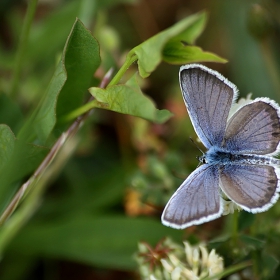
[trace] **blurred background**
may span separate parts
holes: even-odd
[[[172,230],[161,225],[160,216],[167,200],[180,184],[198,165],[196,158],[200,153],[192,144],[188,137],[196,138],[181,97],[178,81],[179,66],[162,63],[142,85],[143,91],[154,100],[159,109],[168,109],[174,114],[173,118],[163,125],[152,124],[144,120],[103,110],[95,110],[78,135],[78,148],[60,174],[53,178],[36,212],[11,241],[1,257],[0,279],[114,279],[139,279],[135,257],[138,242],[145,240],[154,245],[165,236],[170,236],[176,240],[188,239],[194,242],[211,239],[226,232],[226,225],[230,225],[231,217],[222,218],[198,227],[191,227],[184,231]],[[101,78],[109,68],[119,69],[128,51],[132,48],[184,18],[200,11],[207,11],[208,19],[205,30],[195,44],[206,50],[210,51],[228,60],[226,64],[208,63],[204,64],[220,72],[237,86],[243,98],[250,92],[255,97],[268,97],[280,102],[280,53],[280,2],[276,0],[237,0],[233,1],[215,0],[172,0],[80,0],[40,0],[31,29],[18,91],[14,99],[19,105],[23,114],[27,114],[40,100],[52,76],[74,21],[77,16],[100,42],[102,64],[97,73],[95,79]],[[0,84],[1,94],[8,92],[16,50],[19,43],[20,34],[27,7],[27,1],[11,0],[0,0]],[[257,215],[264,221],[266,213]],[[277,206],[274,214],[280,214]],[[136,65],[128,71],[135,71]]]

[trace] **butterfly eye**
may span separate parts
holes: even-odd
[[[207,163],[205,156],[206,155],[201,155],[203,156],[196,156],[196,158],[200,163],[205,164]]]

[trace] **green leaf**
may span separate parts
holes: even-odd
[[[262,264],[261,262],[262,268],[262,275],[263,279],[270,279],[271,276],[273,276],[276,270],[279,265],[279,260],[273,256],[265,252],[262,252],[262,257],[261,255],[262,260]]]
[[[8,143],[6,156],[4,164],[0,168],[0,213],[3,211],[9,202],[12,196],[16,191],[22,182],[22,178],[28,175],[30,175],[43,159],[45,157],[49,150],[43,147],[31,144],[27,144],[21,141],[14,138],[12,139],[13,133],[6,138],[6,143]],[[0,156],[3,156],[3,150],[2,152]],[[4,140],[1,138],[2,142]]]
[[[27,142],[36,142],[43,145],[48,137],[54,126],[56,121],[55,108],[57,98],[66,80],[67,76],[65,70],[63,66],[62,61],[60,61],[50,82],[47,89],[44,97],[29,119],[26,122],[18,134],[18,138],[25,140]]]
[[[67,74],[67,80],[60,93],[57,105],[57,117],[58,119],[65,114],[70,112],[80,106],[84,100],[84,95],[87,91],[90,85],[93,75],[99,66],[101,62],[99,51],[99,45],[96,39],[92,35],[89,30],[85,28],[83,24],[77,19],[68,38],[64,51],[63,61]]]
[[[236,273],[237,272],[249,267],[252,265],[250,261],[245,261],[234,265],[228,266],[221,272],[217,273],[213,273],[215,274],[207,277],[204,277],[203,280],[213,280],[225,278],[225,277]]]
[[[136,74],[125,84],[121,85],[108,86],[106,89],[102,89],[94,87],[89,89],[90,92],[97,101],[95,104],[97,108],[105,109],[142,118],[150,121],[158,123],[162,123],[169,119],[173,115],[167,110],[159,110],[155,108],[153,101],[142,93],[136,79]]]
[[[241,232],[248,228],[250,228],[253,224],[256,219],[256,215],[255,214],[244,211],[241,211],[238,218],[238,230]]]
[[[10,159],[13,153],[15,144],[15,137],[13,133],[10,128],[6,125],[0,125],[0,171]]]
[[[19,180],[23,177],[32,172],[46,154],[48,150],[42,147],[24,143],[21,141],[16,139],[13,133],[8,126],[4,125],[0,125],[0,211],[2,211],[9,200],[11,196],[15,191],[18,185]]]
[[[51,66],[57,53],[60,52],[64,44],[70,29],[77,16],[88,28],[88,26],[84,20],[86,20],[84,16],[85,13],[90,17],[96,21],[97,13],[100,13],[100,9],[107,9],[123,3],[132,4],[138,0],[91,0],[89,1],[67,1],[60,5],[58,9],[53,9],[44,16],[44,20],[37,21],[32,27],[32,31],[30,35],[25,61],[26,63],[30,63],[30,61],[34,61],[40,65],[43,62]],[[6,52],[3,57],[0,56],[2,67],[2,58],[8,57]]]
[[[144,240],[151,244],[155,245],[164,236],[169,236],[176,240],[180,240],[182,236],[182,231],[177,231],[162,225],[158,219],[154,220],[146,218],[129,218],[119,215],[106,215],[100,216],[86,215],[81,213],[78,215],[70,215],[66,218],[54,221],[50,220],[27,226],[15,239],[12,243],[12,250],[34,255],[35,254],[55,258],[61,258],[73,260],[97,266],[114,268],[119,269],[133,269],[137,266],[133,259],[133,255],[137,250],[137,245],[140,240]]]
[[[246,235],[241,235],[240,238],[241,241],[245,243],[248,247],[254,250],[263,248],[265,244],[265,241],[259,239]]]
[[[10,97],[3,93],[0,93],[0,123],[8,125],[14,132],[18,125],[22,119],[22,114],[19,105],[12,100],[11,101]]]
[[[56,123],[57,118],[81,105],[85,93],[90,84],[91,78],[98,67],[100,63],[99,48],[98,43],[88,30],[84,27],[82,23],[77,19],[74,24],[66,43],[61,59],[57,67],[53,77],[47,89],[45,96],[35,111],[22,129],[19,134],[19,138],[23,139],[27,142],[34,142],[44,145],[54,127]]]
[[[180,63],[181,60],[184,63],[194,61],[199,61],[200,59],[208,61],[224,62],[226,61],[210,53],[204,53],[198,48],[187,48],[187,51],[181,47],[183,41],[191,45],[201,33],[205,27],[206,17],[206,13],[199,13],[182,20],[173,26],[159,33],[131,50],[127,57],[129,58],[136,56],[138,60],[139,71],[140,75],[144,78],[150,75],[161,61],[163,57],[168,62],[175,63],[172,57],[176,56],[176,63]],[[178,51],[178,56],[183,55],[183,58],[179,58],[174,52]]]
[[[68,1],[61,5],[59,9],[54,9],[49,13],[46,16],[43,21],[37,21],[32,27],[32,32],[30,32],[30,36],[27,50],[26,51],[26,62],[31,61],[43,63],[49,65],[50,67],[53,65],[54,59],[61,51],[64,45],[70,30],[76,17],[80,10],[81,1]]]
[[[187,26],[187,28],[183,29],[183,31],[174,36],[169,40],[168,41],[166,45],[173,42],[180,42],[182,41],[187,43],[188,44],[194,44],[197,38],[201,35],[205,28],[207,19],[207,13],[203,12],[202,13],[198,13],[190,16],[185,19],[192,19],[193,21],[192,23]],[[191,18],[195,17],[194,18],[194,19]]]
[[[184,64],[203,61],[208,62],[217,62],[224,63],[228,61],[210,52],[204,52],[200,47],[194,46],[188,46],[181,42],[173,42],[167,44],[163,51],[163,60],[171,64],[180,64],[178,65]]]

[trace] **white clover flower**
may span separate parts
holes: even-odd
[[[212,249],[208,257],[208,266],[209,276],[213,276],[222,271],[223,271],[223,260],[220,256],[216,254],[215,249]]]
[[[241,211],[242,209],[242,208],[232,201],[230,200],[226,200],[222,198],[223,206],[223,215],[233,214],[236,211],[234,210]]]
[[[228,117],[229,120],[233,114],[242,107],[249,103],[253,101],[251,98],[252,97],[252,93],[249,93],[245,98],[241,98],[237,101],[239,102],[234,103],[230,110]]]
[[[209,276],[214,276],[223,271],[223,259],[213,249],[209,254],[205,245],[201,244],[198,246],[191,246],[188,242],[184,242],[184,247],[180,246],[169,239],[165,239],[157,244],[155,248],[151,248],[149,244],[143,242],[139,244],[139,252],[136,258],[139,265],[139,269],[142,280],[199,280]]]

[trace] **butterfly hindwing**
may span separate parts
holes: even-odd
[[[223,143],[223,147],[236,153],[243,154],[256,154],[261,155],[274,154],[279,149],[280,133],[280,127],[279,106],[272,101],[266,98],[261,99],[257,99],[249,104],[244,106],[235,113],[231,118],[228,123]]]
[[[233,201],[247,211],[255,213],[264,211],[271,207],[275,203],[278,198],[279,171],[278,171],[277,167],[266,165],[226,165],[219,168],[220,180],[220,186],[225,194]]]
[[[162,221],[165,225],[180,229],[184,228],[188,226],[200,224],[220,217],[222,212],[222,205],[220,201],[218,171],[217,167],[205,164],[196,169],[182,184],[173,195],[166,206],[162,215]]]

